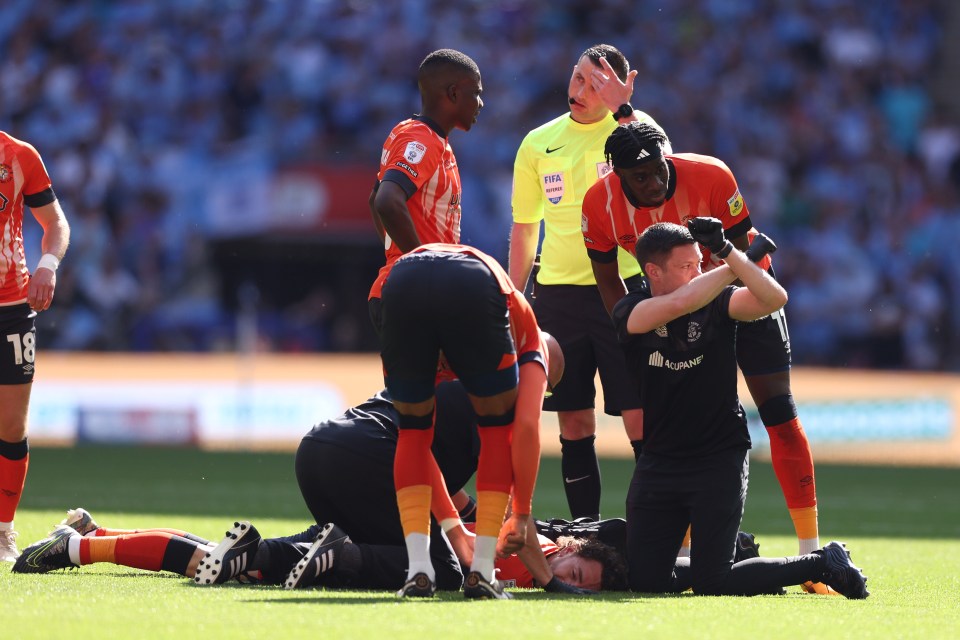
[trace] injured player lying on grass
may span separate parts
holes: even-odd
[[[395,546],[354,544],[343,530],[333,523],[314,525],[294,536],[263,539],[252,523],[237,521],[218,545],[186,531],[170,528],[136,529],[112,529],[99,526],[85,509],[69,510],[68,516],[48,537],[26,548],[13,566],[14,573],[39,573],[103,562],[153,571],[169,571],[193,579],[197,585],[221,584],[233,579],[243,583],[282,584],[288,589],[315,586],[356,589],[395,589],[403,582],[404,548]],[[535,588],[585,595],[599,590],[626,590],[626,565],[615,548],[591,538],[563,536],[555,540],[539,535],[539,545],[526,545],[520,553],[497,561],[498,578],[510,587]]]

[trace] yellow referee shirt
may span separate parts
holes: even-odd
[[[545,230],[537,283],[544,284],[595,285],[592,267],[584,245],[581,231],[582,201],[589,187],[612,169],[606,162],[603,152],[607,137],[618,125],[609,117],[593,124],[580,124],[566,113],[527,133],[515,159],[511,205],[514,223],[537,223],[544,220]],[[625,278],[641,273],[638,262],[621,248],[618,255],[620,275]],[[656,124],[649,115],[637,110],[639,120]]]

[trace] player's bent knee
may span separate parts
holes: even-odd
[[[798,416],[797,408],[791,393],[771,398],[758,407],[758,412],[764,425],[770,426],[783,424],[792,420]]]

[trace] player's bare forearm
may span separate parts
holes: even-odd
[[[731,298],[729,308],[729,313],[732,318],[744,321],[751,321],[765,316],[779,309],[785,305],[788,297],[785,289],[768,274],[751,261],[741,251],[733,251],[725,260],[726,264],[743,284],[744,288],[738,289]]]
[[[510,238],[508,272],[512,282],[519,291],[523,292],[526,288],[535,258],[540,228],[540,223],[522,223],[514,222]]]
[[[612,315],[613,309],[617,302],[625,296],[627,292],[627,288],[619,272],[618,262],[601,263],[591,259],[594,276],[604,305],[609,316]]]
[[[504,523],[499,534],[497,546],[497,556],[503,558],[519,552],[525,546],[530,516],[513,513],[509,517]]]
[[[58,200],[54,201],[44,206],[31,209],[33,215],[43,229],[43,235],[41,241],[41,246],[43,253],[53,255],[59,260],[63,258],[66,253],[70,239],[70,230],[69,225]]]
[[[536,527],[528,527],[525,544],[521,550],[517,552],[517,556],[523,563],[535,581],[540,585],[546,585],[553,577],[553,573],[540,545]]]
[[[681,316],[701,308],[711,301],[727,286],[733,282],[736,276],[726,264],[707,273],[702,274],[670,293],[656,296],[643,300],[633,307],[627,321],[627,329],[630,334],[641,334],[650,331]]]
[[[415,229],[410,212],[406,204],[406,195],[399,185],[389,181],[384,181],[380,186],[374,198],[374,211],[381,221],[384,230],[394,244],[404,253],[411,251],[422,244]]]
[[[375,199],[377,192],[377,188],[375,187],[371,191],[368,201],[368,205],[375,228],[375,229],[382,244],[385,239],[385,232],[382,221],[376,210],[375,203]]]
[[[542,402],[547,386],[546,372],[538,362],[528,362],[521,364],[512,439],[511,454],[514,482],[513,502],[512,506],[515,513],[530,515],[532,508],[532,499],[538,473],[540,453],[540,419],[542,412]]]

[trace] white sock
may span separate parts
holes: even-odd
[[[14,523],[15,522],[12,521],[8,522],[0,522],[0,531],[12,531],[13,529]]]
[[[815,538],[799,539],[799,551],[800,555],[806,555],[820,549],[821,545],[818,537]]]
[[[80,556],[80,543],[84,537],[77,535],[70,537],[68,541],[68,554],[71,562],[76,565],[81,565]]]
[[[479,573],[487,580],[492,583],[494,579],[494,562],[497,542],[497,538],[493,536],[481,536],[477,535],[475,539],[473,561],[471,565],[471,571],[475,571]]]
[[[428,535],[420,533],[410,533],[405,539],[409,562],[407,578],[408,580],[418,573],[424,573],[433,581],[435,581],[435,572],[430,558],[429,551],[430,539]]]

